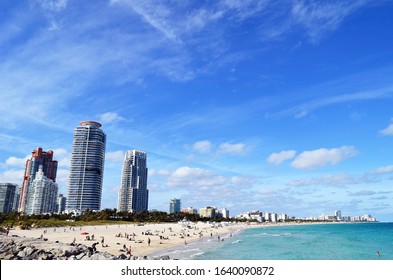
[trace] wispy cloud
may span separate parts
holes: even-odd
[[[64,10],[67,6],[68,2],[68,0],[33,0],[33,2],[36,2],[42,6],[45,10],[57,12]]]
[[[194,143],[193,146],[193,150],[200,153],[209,153],[211,151],[212,147],[212,143],[209,141],[205,140],[203,141],[199,141]]]
[[[13,156],[9,158],[6,159],[5,165],[10,166],[14,166],[21,167],[21,168],[26,166],[26,162],[31,156],[28,155],[24,158],[18,158]]]
[[[124,155],[125,155],[124,151],[114,151],[110,152],[106,152],[105,156],[105,160],[115,162],[120,162],[124,160]]]
[[[380,134],[385,136],[388,135],[393,135],[393,124],[390,124],[389,126],[384,129],[380,130],[379,132]]]
[[[107,124],[121,121],[126,120],[117,113],[115,112],[106,112],[106,113],[99,115],[99,120],[103,123]]]
[[[233,144],[229,143],[221,143],[219,147],[219,153],[225,154],[236,155],[243,155],[250,151],[251,147],[244,145],[246,144],[240,143]]]
[[[330,149],[323,148],[315,150],[309,151],[305,151],[301,153],[295,158],[291,164],[291,166],[297,169],[304,169],[309,170],[323,167],[329,165],[335,165],[342,161],[352,157],[358,154],[357,150],[352,146],[342,146],[342,147]]]
[[[371,172],[371,174],[381,174],[379,175],[384,174],[393,173],[393,165],[391,165],[387,166],[381,167]]]
[[[359,176],[355,176],[348,174],[333,174],[325,175],[320,177],[305,179],[294,179],[287,182],[287,186],[296,187],[330,186],[333,187],[344,187],[348,185],[353,185],[364,184],[375,183],[376,178],[372,178],[366,175]]]
[[[294,150],[289,150],[287,151],[282,151],[278,153],[273,153],[267,158],[267,162],[277,165],[281,163],[286,160],[292,159],[296,155],[296,151]]]
[[[223,186],[227,183],[227,179],[223,176],[215,174],[211,171],[200,168],[193,168],[184,166],[186,167],[181,167],[175,170],[168,178],[167,185],[173,188],[197,188],[201,190],[209,190],[210,188]]]
[[[335,1],[323,2],[303,0],[294,1],[291,12],[294,22],[304,27],[311,41],[316,42],[326,33],[331,32],[337,29],[347,17],[366,5],[369,1],[365,0],[355,1]]]
[[[376,194],[376,192],[367,190],[362,190],[364,191],[350,192],[347,194],[350,196],[371,196]]]

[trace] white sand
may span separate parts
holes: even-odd
[[[9,234],[24,237],[40,238],[41,237],[46,238],[50,241],[58,241],[64,243],[72,243],[73,241],[90,246],[98,241],[97,250],[107,252],[116,255],[123,253],[126,254],[126,251],[122,251],[123,247],[129,249],[131,245],[131,254],[139,256],[150,255],[156,252],[180,245],[187,246],[186,243],[205,237],[222,235],[238,229],[252,227],[252,225],[242,224],[237,224],[225,226],[217,226],[209,224],[199,223],[191,223],[189,226],[175,223],[135,225],[137,224],[131,224],[111,225],[105,225],[74,227],[40,228],[28,230],[12,229]],[[94,234],[94,240],[87,240],[86,236],[92,237]],[[104,237],[103,247],[102,245],[102,237]],[[150,238],[150,244],[147,243]],[[86,232],[89,234],[81,234]],[[144,233],[152,233],[147,235]]]

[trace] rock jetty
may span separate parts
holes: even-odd
[[[116,256],[106,252],[100,252],[96,247],[97,243],[93,243],[91,247],[81,244],[66,244],[58,242],[53,242],[42,239],[13,236],[6,236],[2,235],[0,238],[0,260],[144,260],[153,259],[166,260],[170,259],[169,256],[162,256],[155,258],[150,258],[146,256],[137,256],[121,254]]]

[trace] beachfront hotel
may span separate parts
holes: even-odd
[[[0,213],[9,213],[13,211],[14,209],[14,205],[17,191],[17,187],[15,184],[9,183],[0,183]]]
[[[25,211],[26,215],[50,213],[55,212],[56,208],[57,201],[58,185],[50,179],[45,176],[44,174],[42,165],[41,164],[38,171],[36,174],[35,178],[30,187],[29,196],[29,202]]]
[[[181,201],[180,199],[173,198],[171,199],[170,200],[169,207],[169,211],[170,215],[172,213],[180,213],[181,211]]]
[[[147,187],[148,170],[146,162],[147,160],[147,156],[146,152],[135,150],[128,150],[125,154],[122,171],[121,185],[119,189],[118,202],[118,211],[133,212],[148,211],[148,199],[149,191]]]
[[[101,124],[94,121],[82,121],[80,125],[74,129],[74,135],[72,149],[68,187],[68,193],[66,207],[67,212],[79,213],[85,210],[100,210],[101,206],[101,202],[103,178],[106,140],[106,135],[101,129]]]
[[[31,185],[35,178],[40,166],[42,166],[43,174],[54,182],[56,182],[57,166],[58,162],[53,160],[54,153],[50,150],[45,152],[42,148],[38,148],[33,150],[31,158],[27,160],[24,175],[20,197],[19,206],[19,212],[25,212],[28,207],[32,197],[30,191]]]

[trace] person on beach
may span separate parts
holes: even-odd
[[[148,246],[150,246],[151,241],[149,237],[148,240]]]
[[[127,254],[131,256],[132,254],[132,250],[130,245],[127,251]]]

